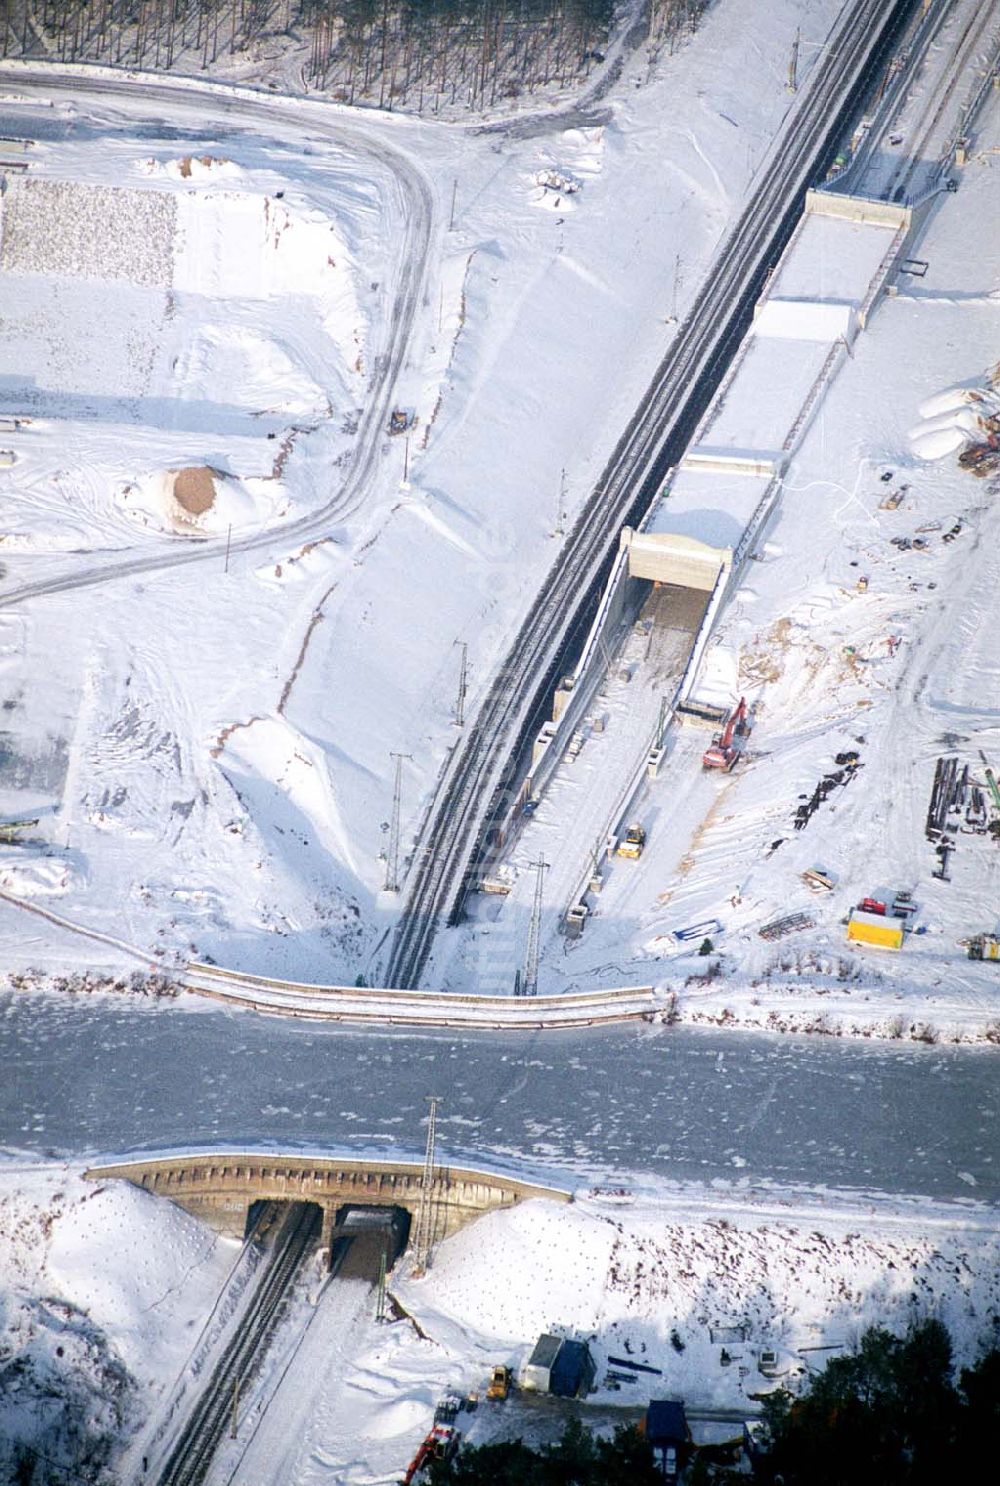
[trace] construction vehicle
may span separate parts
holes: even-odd
[[[638,859],[642,855],[646,842],[646,832],[643,826],[637,823],[633,823],[628,827],[624,836],[617,844],[616,853],[619,857]]]
[[[412,420],[410,415],[406,410],[397,408],[391,411],[388,431],[392,435],[404,434],[411,425]]]
[[[452,1459],[459,1449],[460,1437],[458,1431],[452,1426],[438,1423],[434,1425],[419,1447],[403,1477],[404,1486],[410,1486],[417,1476],[433,1461],[439,1460],[444,1461]]]
[[[973,937],[968,941],[968,956],[969,960],[988,961],[1000,961],[1000,939],[994,934],[981,934]]]
[[[730,715],[723,732],[715,737],[712,744],[703,754],[702,763],[704,768],[732,771],[739,759],[752,726],[748,718],[746,699],[741,697],[738,705]]]
[[[509,1396],[512,1384],[512,1376],[511,1369],[505,1365],[497,1365],[493,1367],[490,1383],[487,1388],[486,1397],[488,1401],[506,1401]]]

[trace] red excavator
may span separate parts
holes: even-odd
[[[746,699],[742,696],[738,705],[730,716],[722,733],[713,739],[713,743],[703,754],[702,764],[704,768],[719,769],[730,771],[734,768],[743,750],[752,725],[748,717]]]
[[[460,1440],[457,1430],[452,1426],[436,1423],[421,1444],[403,1477],[404,1486],[410,1486],[417,1476],[434,1460],[450,1460],[458,1451]]]

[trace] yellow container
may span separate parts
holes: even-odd
[[[864,912],[856,909],[850,917],[847,928],[847,936],[848,940],[879,947],[897,950],[902,949],[904,933],[904,923],[902,919]]]

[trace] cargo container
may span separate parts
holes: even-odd
[[[538,1340],[522,1372],[520,1383],[524,1391],[551,1394],[558,1397],[571,1398],[588,1391],[593,1385],[596,1369],[587,1344],[544,1333]]]
[[[904,920],[855,909],[852,913],[847,926],[847,940],[878,947],[898,950],[902,948],[904,936]]]
[[[556,1360],[563,1338],[550,1334],[543,1334],[538,1340],[522,1373],[521,1386],[522,1390],[549,1393],[552,1367]]]
[[[555,1397],[574,1398],[590,1391],[594,1381],[595,1369],[587,1344],[566,1339],[562,1344],[551,1368],[549,1390]]]

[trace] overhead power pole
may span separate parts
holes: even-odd
[[[540,928],[543,894],[544,875],[549,865],[541,855],[534,865],[536,869],[536,879],[525,961],[521,992],[525,996],[535,996],[537,992]]]
[[[429,1112],[425,1159],[422,1177],[420,1202],[418,1210],[416,1233],[414,1241],[414,1273],[418,1275],[425,1273],[429,1265],[431,1251],[433,1244],[433,1189],[435,1166],[436,1117],[437,1106],[442,1101],[441,1096],[426,1096],[430,1107]]]
[[[381,1322],[385,1321],[387,1312],[386,1301],[386,1283],[387,1277],[385,1248],[383,1247],[380,1257],[377,1291],[376,1312],[376,1321]]]
[[[402,779],[402,767],[404,760],[412,759],[411,755],[393,752],[389,755],[395,762],[394,790],[389,842],[386,860],[385,890],[395,892],[399,891],[399,855]]]
[[[792,46],[787,85],[790,92],[797,92],[797,71],[800,41],[800,29],[797,29]]]
[[[552,536],[560,537],[565,534],[566,512],[566,470],[562,469],[561,473],[557,509],[557,519],[555,528]]]
[[[457,727],[462,727],[464,723],[464,713],[467,688],[467,653],[468,647],[467,642],[455,640],[454,644],[459,647],[461,652],[460,669],[454,722]]]

